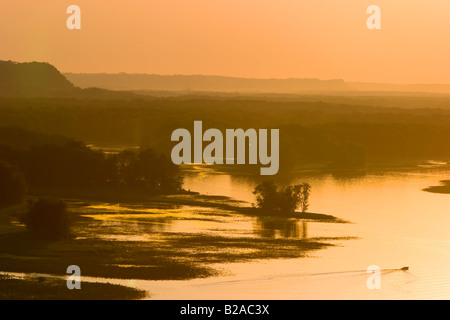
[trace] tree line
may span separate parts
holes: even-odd
[[[32,146],[26,149],[14,148],[10,146],[0,145],[0,202],[4,204],[15,202],[23,196],[27,187],[83,188],[90,187],[137,188],[143,188],[155,193],[160,192],[171,193],[182,189],[182,177],[177,166],[172,163],[166,156],[149,149],[137,151],[124,150],[113,154],[108,154],[99,150],[93,150],[81,142],[73,140],[67,142],[59,143],[47,143]]]
[[[132,145],[149,148],[169,156],[173,146],[170,142],[171,133],[178,128],[190,128],[194,120],[202,120],[206,128],[216,128],[222,131],[231,128],[263,128],[280,130],[280,170],[288,169],[296,165],[311,164],[330,164],[335,167],[362,167],[365,162],[380,159],[450,158],[450,147],[448,137],[450,133],[450,110],[442,106],[449,101],[447,97],[421,97],[419,107],[412,97],[359,98],[355,100],[348,97],[332,98],[314,96],[315,101],[306,101],[314,98],[298,97],[305,101],[261,100],[250,97],[233,98],[207,97],[152,98],[128,100],[56,99],[12,99],[0,98],[0,126],[14,126],[43,133],[61,135],[84,141],[91,141],[99,144]],[[397,105],[403,108],[381,107],[377,105]],[[369,107],[370,102],[378,106]],[[407,108],[410,104],[418,108]]]

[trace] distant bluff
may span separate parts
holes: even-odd
[[[54,97],[61,98],[103,99],[132,99],[137,97],[136,94],[128,92],[117,92],[109,90],[92,87],[82,89],[76,86],[71,82],[52,65],[44,62],[30,62],[20,63],[12,61],[0,61],[0,97],[39,98],[50,98]]]
[[[19,63],[11,61],[0,61],[0,95],[14,97],[48,97],[70,95],[77,88],[61,74],[55,67],[48,63],[38,62],[33,62]]]

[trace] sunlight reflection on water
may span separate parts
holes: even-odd
[[[243,284],[230,286],[243,295],[230,295],[236,299],[248,297],[297,299],[310,298],[354,298],[358,299],[387,298],[437,298],[446,299],[450,298],[450,196],[445,194],[434,194],[421,190],[431,185],[439,185],[439,181],[450,177],[449,166],[436,166],[432,164],[426,169],[377,171],[350,177],[327,174],[303,174],[288,181],[290,183],[308,181],[312,187],[310,211],[329,214],[352,221],[356,224],[312,224],[308,229],[309,235],[316,230],[325,229],[331,234],[357,236],[359,240],[346,241],[341,247],[329,248],[315,253],[316,258],[295,259],[291,261],[271,261],[266,263],[264,269],[253,263],[230,267]],[[400,273],[385,275],[382,289],[377,292],[365,288],[366,273],[362,274],[363,281],[355,281],[354,277],[335,275],[328,279],[317,280],[293,277],[287,281],[281,277],[278,269],[272,270],[266,266],[273,264],[283,270],[282,274],[301,271],[306,274],[352,270],[363,270],[372,263],[383,268],[400,268],[406,265],[411,267],[409,276]],[[185,182],[188,188],[202,193],[212,190],[223,195],[228,195],[240,200],[254,201],[251,191],[257,183],[246,177],[234,178],[230,176],[216,174],[211,176],[188,176]],[[273,283],[264,285],[260,282],[249,284],[246,280],[250,274],[272,275]],[[199,297],[207,297],[200,291],[195,291]],[[250,287],[246,291],[241,287],[245,284]],[[218,292],[225,288],[214,287]],[[277,291],[274,287],[284,288]]]
[[[312,187],[310,212],[330,214],[354,222],[350,224],[307,222],[293,219],[259,218],[240,215],[224,210],[188,206],[166,209],[152,209],[136,206],[119,206],[115,204],[105,204],[83,208],[85,215],[115,230],[97,236],[116,241],[159,241],[157,234],[170,233],[183,233],[217,235],[231,237],[306,238],[355,236],[357,240],[334,241],[338,246],[316,251],[313,256],[297,259],[268,260],[216,265],[233,275],[213,278],[184,281],[134,281],[135,286],[149,290],[154,299],[377,299],[450,299],[450,233],[450,195],[438,194],[421,191],[426,187],[437,184],[450,176],[450,167],[438,168],[434,166],[418,170],[388,171],[376,171],[349,177],[326,174],[303,174],[291,177],[287,183],[308,181]],[[185,178],[185,188],[205,194],[225,195],[250,203],[254,201],[252,191],[257,182],[247,177],[238,177],[215,173],[209,168],[204,172],[200,166]],[[369,291],[366,286],[367,275],[364,271],[368,266],[375,264],[386,270],[410,266],[410,271],[382,272],[382,289]]]

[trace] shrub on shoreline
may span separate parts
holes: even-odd
[[[28,208],[23,222],[24,222],[28,229],[41,239],[53,241],[68,239],[70,236],[70,222],[65,203],[60,200],[54,200],[41,198],[35,201],[31,200],[28,201]]]

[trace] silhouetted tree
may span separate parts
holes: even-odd
[[[150,149],[146,149],[137,153],[133,151],[127,150],[123,151],[116,155],[112,155],[109,159],[116,171],[110,174],[115,184],[121,187],[131,187],[146,188],[154,190],[168,192],[180,190],[182,186],[182,178],[179,172],[178,166],[174,165],[164,154],[157,153]]]
[[[27,170],[29,179],[31,184],[40,186],[63,187],[87,187],[105,184],[107,172],[105,172],[105,155],[99,151],[92,150],[86,146],[82,142],[72,141],[60,146],[52,144],[45,145],[31,148],[29,152]]]
[[[300,195],[300,207],[302,212],[305,213],[309,206],[309,196],[311,191],[311,187],[309,183],[304,183],[300,185],[299,185],[301,190]]]
[[[11,165],[4,161],[0,160],[0,205],[8,205],[16,203],[22,201],[26,193],[26,185],[24,176],[22,172],[16,167]]]
[[[261,184],[257,185],[252,193],[256,196],[257,207],[263,210],[267,211],[271,210],[275,210],[279,208],[279,204],[280,198],[279,200],[276,184],[272,181],[266,181]]]
[[[279,190],[273,181],[267,181],[256,186],[253,193],[256,197],[257,207],[266,212],[270,212],[293,213],[300,204],[303,213],[306,211],[309,205],[308,200],[311,188],[309,184],[307,183],[289,186]]]
[[[70,234],[70,222],[64,201],[57,200],[43,199],[42,198],[35,201],[29,200],[28,205],[28,209],[23,220],[28,229],[42,239],[54,241],[69,238]]]
[[[136,167],[137,160],[136,153],[130,150],[125,150],[119,153],[111,155],[109,159],[112,163],[112,168],[114,171],[109,173],[109,177],[113,178],[112,183],[119,187],[136,187],[138,184],[137,180]]]

